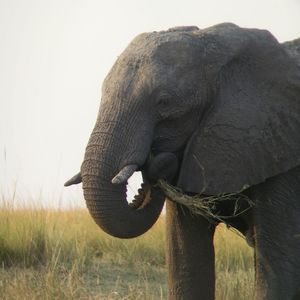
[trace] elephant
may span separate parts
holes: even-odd
[[[100,107],[95,126],[88,142],[80,172],[64,185],[69,185],[82,182],[84,195],[89,212],[97,224],[107,233],[118,238],[131,238],[139,236],[151,228],[159,216],[165,201],[165,193],[156,182],[162,177],[188,195],[219,195],[225,193],[245,194],[254,204],[246,213],[231,219],[231,224],[253,240],[255,256],[255,299],[300,299],[300,70],[300,40],[282,44],[267,30],[243,28],[231,23],[223,23],[203,29],[193,26],[177,27],[158,32],[142,33],[135,38],[118,58],[103,83]],[[166,200],[166,258],[168,273],[169,299],[215,299],[215,264],[213,238],[217,223],[191,213],[188,208],[173,201]],[[135,171],[142,171],[143,184],[133,202],[129,203],[126,198],[127,181]],[[226,211],[227,203],[221,209]]]

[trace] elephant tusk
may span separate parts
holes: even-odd
[[[138,165],[134,164],[130,165],[128,165],[122,168],[120,171],[111,181],[114,184],[119,184],[127,182],[127,181],[137,169],[138,167]]]
[[[80,171],[79,173],[74,176],[66,182],[65,182],[64,186],[69,186],[74,184],[78,184],[82,182],[82,179]]]

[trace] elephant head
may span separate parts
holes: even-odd
[[[299,164],[300,141],[298,132],[300,116],[299,93],[299,72],[294,61],[268,31],[245,29],[227,23],[201,30],[196,27],[179,27],[160,32],[144,33],[135,38],[116,61],[103,84],[101,105],[96,123],[88,143],[80,174],[66,184],[79,183],[82,177],[84,195],[89,211],[97,223],[109,234],[124,238],[137,236],[149,229],[159,216],[165,196],[155,185],[148,187],[147,168],[150,156],[157,158],[163,170],[178,161],[179,165],[174,181],[177,186],[187,192],[211,194],[239,191],[251,185],[262,182],[267,178],[285,171]],[[143,198],[139,205],[128,205],[126,198],[126,181],[136,169],[143,172],[145,185],[138,198]]]

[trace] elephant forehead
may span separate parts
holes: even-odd
[[[181,29],[170,29],[169,31],[165,31],[139,34],[127,47],[120,57],[120,60],[130,65],[135,65],[135,68],[140,66],[142,63],[159,61],[160,62],[168,62],[172,58],[179,62],[181,58],[188,58],[197,53],[196,48],[197,40],[193,34],[194,31],[190,30],[185,31]]]
[[[199,56],[199,52],[197,43],[195,39],[189,39],[185,37],[183,38],[165,42],[160,44],[153,53],[153,60],[160,64],[167,65],[178,66],[183,67],[187,65],[192,66],[197,61],[198,61],[197,57]]]
[[[156,62],[160,64],[169,65],[174,65],[195,64],[198,60],[202,61],[206,56],[214,53],[225,52],[235,40],[247,39],[246,31],[233,24],[228,23],[224,23],[202,30],[195,26],[177,27],[164,31],[139,34],[128,46],[119,58],[120,61],[137,68],[144,64],[152,64]]]
[[[192,43],[192,39],[188,37],[180,37],[180,32],[171,32],[165,35],[161,33],[147,33],[139,35],[125,50],[116,61],[105,80],[104,86],[110,89],[113,88],[120,88],[124,89],[128,84],[135,83],[135,85],[145,77],[154,79],[155,76],[161,76],[162,66],[171,66],[171,69],[163,69],[164,74],[168,75],[168,70],[174,72],[177,67],[182,68],[186,66],[191,66],[195,64],[195,55],[197,55],[197,49],[191,45]]]
[[[133,40],[128,46],[134,48],[137,50],[155,50],[163,44],[176,42],[183,41],[187,42],[187,40],[192,38],[196,36],[196,33],[200,32],[199,28],[195,26],[184,26],[178,27],[171,28],[165,31],[161,31],[155,32],[157,31],[147,33],[143,33],[139,35],[135,38]]]

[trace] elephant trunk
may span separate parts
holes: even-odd
[[[85,156],[82,166],[81,171],[84,195],[89,211],[94,220],[104,231],[113,236],[121,238],[132,238],[140,235],[150,229],[160,215],[164,202],[164,194],[158,187],[150,187],[147,183],[142,185],[143,189],[140,190],[140,195],[136,198],[143,201],[136,201],[129,205],[126,199],[126,183],[117,182],[112,183],[112,180],[124,166],[124,162],[129,165],[133,163],[140,165],[144,162],[149,151],[151,140],[147,134],[143,134],[139,140],[140,147],[130,140],[133,136],[132,131],[130,137],[125,134],[110,134],[113,132],[131,132],[123,128],[110,127],[113,125],[106,123],[95,126],[86,149]],[[128,151],[128,145],[139,148],[138,151]],[[141,140],[146,138],[150,139],[149,142]]]

